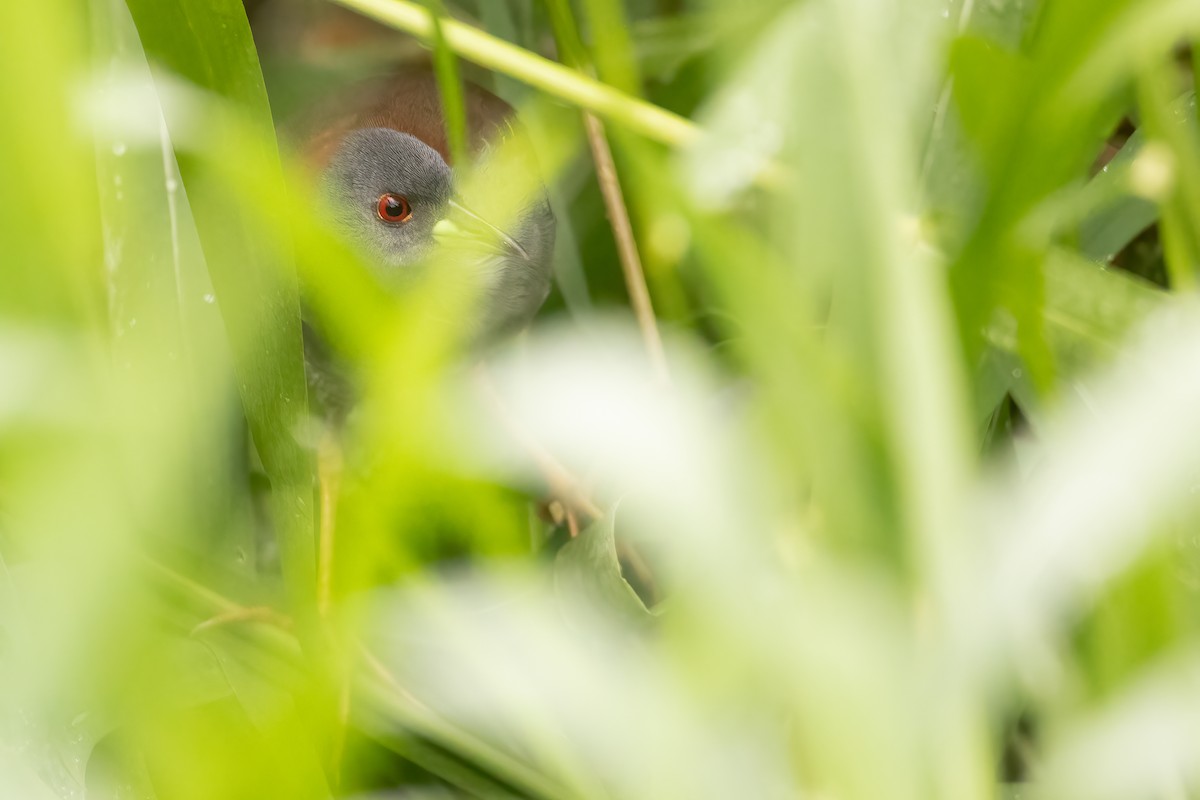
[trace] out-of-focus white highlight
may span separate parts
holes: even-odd
[[[1115,371],[1099,381],[1083,396],[1068,396],[1059,414],[1042,428],[1037,465],[1023,474],[1015,474],[989,488],[978,510],[981,524],[993,534],[980,554],[979,570],[994,622],[1016,638],[1007,642],[1029,644],[1042,627],[1056,621],[1085,595],[1130,563],[1200,480],[1200,308],[1179,303],[1151,321]],[[999,643],[990,624],[986,624],[979,634]]]
[[[1046,791],[1040,796],[1103,800],[1149,796],[1184,797],[1200,783],[1200,660],[1194,652],[1187,657],[1153,671],[1104,708],[1079,720],[1057,735],[1037,780]]]
[[[763,718],[715,703],[699,702],[660,648],[587,614],[564,622],[562,600],[531,582],[476,578],[444,583],[419,590],[380,596],[374,608],[378,633],[369,640],[409,692],[440,714],[516,757],[536,764],[571,797],[791,797],[794,791],[777,729],[783,720]]]
[[[501,402],[522,429],[577,476],[588,479],[598,494],[614,499],[630,494],[646,501],[657,520],[689,538],[713,540],[731,535],[754,518],[757,509],[750,504],[757,466],[751,457],[736,447],[739,410],[731,403],[723,407],[712,399],[719,394],[694,350],[676,345],[671,352],[673,383],[666,387],[656,378],[633,327],[609,323],[578,329],[552,327],[535,333],[528,346],[489,366]],[[491,417],[485,416],[476,423],[493,442],[492,463],[507,473],[520,472],[536,477],[535,465]]]
[[[681,156],[681,178],[699,206],[708,209],[726,207],[781,155],[785,144],[784,135],[791,107],[791,93],[796,91],[794,75],[797,59],[798,25],[812,25],[811,15],[802,3],[783,13],[772,26],[773,32],[742,66],[735,78],[709,101],[703,112],[706,133]]]
[[[670,568],[660,573],[670,597],[662,622],[678,634],[670,643],[643,638],[593,614],[563,611],[578,598],[543,591],[536,579],[497,583],[486,575],[390,597],[375,616],[388,658],[417,697],[476,732],[482,728],[504,742],[496,720],[517,721],[521,751],[549,760],[563,776],[603,775],[606,786],[622,797],[794,797],[801,787],[787,763],[790,725],[803,718],[803,735],[837,762],[831,773],[815,779],[854,784],[856,796],[918,797],[916,743],[907,725],[915,708],[913,661],[896,598],[864,575],[814,567],[801,579],[790,571],[776,538],[765,461],[741,416],[747,397],[719,386],[697,349],[675,342],[667,349],[673,372],[670,387],[658,382],[632,325],[609,324],[580,328],[550,326],[534,332],[526,346],[492,362],[487,371],[508,414],[525,433],[581,479],[602,505],[622,497],[622,527],[662,552]],[[469,428],[467,461],[509,481],[539,477],[534,461],[491,415],[463,416]],[[721,691],[705,685],[705,662],[719,667]],[[857,758],[874,764],[867,774],[857,767]],[[579,795],[595,794],[585,785],[570,786]],[[571,767],[580,758],[589,769]]]
[[[205,113],[212,103],[203,92],[178,78],[165,74],[152,78],[148,70],[121,65],[81,85],[74,99],[76,124],[99,139],[113,141],[112,153],[120,158],[131,148],[160,148],[163,112],[179,123],[171,129],[176,146],[194,149],[202,145],[206,128]]]
[[[78,383],[85,378],[85,364],[76,354],[66,338],[47,331],[18,328],[0,328],[0,431],[29,424],[82,422],[86,409]]]

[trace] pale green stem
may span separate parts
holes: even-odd
[[[486,68],[500,72],[649,138],[671,146],[683,146],[699,137],[699,129],[687,119],[617,90],[598,81],[456,20],[443,17],[441,27],[447,45],[461,57]],[[331,0],[391,27],[407,32],[428,42],[434,38],[434,25],[426,8],[409,0]]]

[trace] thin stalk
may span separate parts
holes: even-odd
[[[327,431],[319,445],[318,460],[318,476],[320,509],[318,543],[317,576],[317,608],[319,616],[326,621],[330,617],[332,606],[333,562],[335,550],[336,508],[339,493],[342,464],[340,444],[333,433]]]
[[[700,135],[699,129],[687,119],[647,102],[630,96],[598,81],[456,20],[443,17],[441,26],[447,46],[461,57],[486,68],[508,75],[548,94],[595,113],[605,119],[653,140],[672,146],[682,146],[694,142]],[[434,26],[427,9],[409,0],[330,0],[388,26],[404,31],[430,43],[434,38]]]
[[[669,383],[670,375],[662,340],[628,211],[618,177],[611,149],[601,121],[595,115],[585,112],[584,119],[588,142],[595,163],[597,176],[615,241],[632,307],[649,357],[657,379],[664,384]]]
[[[669,370],[643,267],[609,141],[601,121],[593,114],[585,110],[583,114],[586,134],[608,218],[610,222],[631,304],[657,379],[665,385],[670,381]],[[561,56],[570,67],[582,71],[588,69],[586,51],[583,47],[577,23],[567,0],[547,0],[553,31]],[[608,18],[600,13],[601,21]],[[609,16],[621,14],[614,11]]]
[[[340,787],[345,758],[347,735],[352,699],[352,684],[348,674],[343,680],[339,694],[337,712],[337,722],[333,735],[333,742],[331,746],[330,767],[330,780],[335,788]]]

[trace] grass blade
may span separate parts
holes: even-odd
[[[681,146],[696,140],[699,132],[688,120],[656,106],[629,96],[613,88],[465,24],[447,19],[442,22],[447,44],[462,57],[487,68],[501,72],[649,138],[674,146]],[[433,38],[433,25],[425,9],[406,0],[331,0],[380,22],[428,41]]]
[[[434,65],[443,108],[448,146],[452,164],[464,165],[467,148],[465,111],[462,85],[457,63],[457,57],[447,44],[441,20],[447,15],[442,0],[425,0],[433,30]]]
[[[315,588],[315,559],[312,456],[294,438],[298,426],[307,416],[307,398],[302,347],[299,294],[294,274],[260,235],[209,182],[203,164],[181,152],[180,167],[192,205],[213,284],[232,347],[235,372],[251,434],[272,484],[272,501],[283,566],[297,617],[303,620],[312,607]],[[229,102],[258,135],[248,139],[205,142],[218,159],[226,151],[253,146],[280,198],[286,196],[275,150],[272,120],[253,40],[241,2],[226,0],[164,3],[157,0],[130,0],[129,5],[150,61]],[[173,139],[187,136],[187,123],[167,105],[167,125]]]

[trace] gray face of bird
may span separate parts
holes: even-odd
[[[329,215],[347,238],[372,263],[400,281],[411,274],[407,269],[429,258],[435,245],[455,264],[470,269],[482,294],[473,327],[479,337],[486,338],[520,328],[536,311],[549,291],[554,222],[542,185],[523,162],[492,162],[475,176],[484,176],[483,191],[473,193],[483,214],[458,197],[454,173],[437,151],[411,135],[389,129],[374,128],[348,133],[322,175],[322,192]],[[523,183],[529,183],[514,199],[512,188]]]
[[[324,172],[321,187],[328,213],[353,245],[359,248],[370,261],[386,269],[396,269],[419,262],[428,255],[435,242],[433,229],[447,215],[453,192],[453,179],[451,170],[439,153],[411,135],[383,128],[357,130],[347,135]]]

